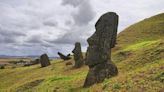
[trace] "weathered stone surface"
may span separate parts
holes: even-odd
[[[67,56],[66,56],[60,52],[58,52],[58,55],[61,56],[59,57],[65,61],[66,60],[72,59],[71,58],[69,53]]]
[[[81,44],[78,42],[76,42],[75,45],[75,47],[73,51],[71,52],[74,53],[74,57],[75,63],[74,67],[77,68],[81,67],[84,63],[83,57],[81,49]]]
[[[113,64],[108,62],[104,62],[102,63],[97,65],[89,69],[89,72],[86,78],[85,82],[84,87],[87,87],[93,85],[94,83],[98,83],[103,82],[105,78],[109,78],[113,76],[117,75],[118,71],[116,66]]]
[[[41,67],[45,67],[50,65],[50,63],[49,58],[47,54],[44,54],[40,56],[40,59]]]
[[[85,81],[84,86],[85,87],[87,87],[93,85],[94,83],[98,83],[103,81],[105,78],[109,78],[115,75],[117,75],[118,71],[116,66],[112,63],[111,58],[111,48],[113,48],[115,46],[117,33],[118,20],[118,16],[116,13],[112,12],[108,12],[100,17],[100,18],[97,22],[95,26],[96,30],[96,32],[87,40],[89,45],[88,49],[87,50],[86,56],[86,60],[85,64],[89,66],[89,72]]]

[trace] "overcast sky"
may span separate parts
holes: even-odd
[[[164,12],[164,0],[0,0],[0,55],[39,55],[43,53],[48,53],[49,56],[55,56],[58,51],[62,52],[66,54],[70,53],[74,47],[74,43],[78,41],[82,43],[83,51],[85,52],[87,46],[86,39],[93,34],[95,30],[94,25],[100,16],[104,13],[112,11],[117,13],[119,16],[119,25],[118,30],[119,32],[130,25],[139,21],[145,18]]]

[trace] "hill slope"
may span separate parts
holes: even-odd
[[[0,70],[0,92],[57,92],[104,92],[144,92],[155,92],[164,91],[164,71],[163,73],[164,67],[164,40],[163,42],[164,36],[164,13],[163,13],[144,20],[133,25],[129,27],[123,31],[119,34],[117,43],[116,48],[113,49],[112,57],[114,62],[115,62],[119,69],[119,73],[118,76],[108,79],[107,79],[102,83],[96,84],[89,88],[82,88],[82,86],[89,68],[85,66],[79,69],[71,69],[71,66],[67,66],[60,60],[53,61],[51,66],[44,68],[40,68],[39,65],[36,65],[28,67],[24,67],[9,69]]]
[[[164,13],[157,15],[150,18],[148,18],[142,21],[132,25],[120,33],[119,34],[118,38],[117,39],[120,46],[121,44],[122,48],[125,44],[125,46],[131,44],[137,43],[141,41],[150,40],[162,39],[162,38],[164,35]]]

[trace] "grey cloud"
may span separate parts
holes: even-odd
[[[65,25],[71,25],[72,23],[72,21],[68,20],[66,22],[65,20]]]
[[[50,43],[47,43],[43,38],[42,40],[40,35],[34,35],[30,37],[28,37],[30,38],[25,41],[26,44],[22,44],[21,46],[28,46],[26,47],[36,46],[49,47],[54,47],[54,45]]]
[[[63,0],[62,5],[73,5],[71,6],[76,7],[82,2],[84,1],[80,0]]]
[[[91,3],[90,5],[90,0],[63,0],[63,4],[62,2],[63,5],[67,5],[67,4],[72,6],[77,7],[78,11],[77,12],[73,12],[72,15],[74,21],[76,25],[81,26],[82,25],[86,25],[91,21],[93,20],[96,14],[92,8]]]
[[[26,36],[26,35],[20,32],[8,30],[2,29],[0,27],[0,43],[13,43],[17,42],[17,40],[19,37]]]
[[[81,38],[79,33],[67,33],[65,34],[57,39],[56,39],[52,41],[50,41],[50,42],[58,44],[74,44],[75,42],[79,42],[84,43],[84,39]]]
[[[46,21],[42,23],[44,24],[42,25],[54,27],[58,26],[58,24],[59,23],[50,21]]]
[[[83,25],[87,25],[89,22],[93,20],[96,14],[93,10],[91,6],[89,1],[84,1],[79,7],[78,13],[76,14],[72,14],[73,18],[75,22],[75,24],[77,24],[79,26]]]
[[[3,36],[11,37],[14,36],[26,36],[24,33],[12,30],[2,29],[0,27],[0,35]]]
[[[52,40],[50,40],[46,41],[54,44],[62,44],[73,45],[76,43],[74,42],[79,42],[84,46],[88,45],[87,44],[86,38],[87,39],[89,37],[88,34],[89,31],[93,29],[90,29],[89,26],[91,25],[87,25],[87,26],[80,27],[76,26],[72,27],[71,29],[67,30],[65,34],[61,35],[56,39]]]
[[[0,38],[0,43],[15,43],[16,41],[17,40],[9,37],[5,37],[1,39]]]
[[[42,43],[42,40],[40,39],[41,37],[37,35],[33,35],[35,36],[31,36],[29,39],[28,38],[26,42],[29,43]]]
[[[45,42],[40,45],[48,48],[51,47],[56,47],[54,45],[46,42]]]
[[[70,26],[70,29],[66,30],[66,33],[63,35],[62,35],[58,38],[52,41],[50,41],[50,42],[58,44],[70,44],[70,45],[75,43],[76,42],[81,42],[83,46],[86,46],[87,45],[86,38],[87,40],[86,35],[86,34],[89,30],[90,32],[90,27],[88,27],[92,25],[88,23],[93,20],[96,14],[93,10],[92,8],[89,0],[84,0],[79,4],[80,3],[76,3],[77,11],[78,12],[74,12],[71,14],[73,19],[74,23],[73,25],[70,25],[71,23],[71,21],[67,21],[66,20],[65,25],[69,25]],[[65,0],[62,1],[66,2],[67,1],[67,4],[69,4],[74,6],[75,2],[73,3],[69,0],[69,1]],[[84,36],[86,37],[83,37]]]

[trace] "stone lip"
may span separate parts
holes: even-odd
[[[85,64],[89,66],[89,72],[85,81],[84,86],[84,87],[88,87],[96,83],[102,82],[105,78],[109,78],[118,74],[118,71],[116,66],[112,63],[111,58],[111,48],[115,47],[117,34],[118,20],[118,16],[116,13],[112,12],[107,12],[109,13],[106,13],[99,18],[95,25],[96,30],[95,32],[91,37],[87,39],[89,46],[87,49],[86,58]]]

